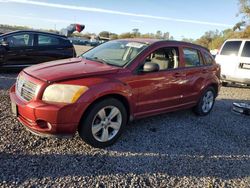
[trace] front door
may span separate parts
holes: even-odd
[[[4,38],[4,39],[8,44],[8,46],[5,46],[4,62],[3,65],[6,66],[14,66],[12,65],[19,66],[23,66],[31,64],[33,64],[34,58],[34,57],[29,54],[32,50],[34,41],[34,37],[32,34],[26,33],[19,33],[21,34],[16,34],[10,35]]]
[[[135,116],[143,116],[149,114],[159,113],[165,111],[172,110],[181,106],[182,91],[181,88],[183,83],[182,81],[185,76],[179,67],[179,49],[176,47],[163,47],[156,50],[147,55],[144,62],[149,62],[153,63],[158,64],[160,70],[157,72],[143,73],[139,73],[136,77],[135,81],[138,88],[138,99],[136,105],[137,112]]]

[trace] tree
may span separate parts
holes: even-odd
[[[156,33],[155,38],[160,39],[162,39],[163,38],[162,33],[159,29]]]
[[[195,43],[195,40],[191,38],[182,38],[182,41],[186,42]]]
[[[152,33],[148,33],[144,34],[140,34],[142,35],[139,37],[144,38],[155,38],[155,35]]]
[[[170,38],[170,33],[168,32],[166,32],[163,34],[163,38],[167,40],[171,39]]]
[[[233,31],[239,30],[240,32],[242,30],[242,26],[243,28],[246,24],[246,22],[245,21],[241,21],[241,22],[236,23],[234,27],[233,26]]]
[[[111,40],[113,40],[118,39],[118,35],[115,33],[111,33],[109,36]]]
[[[134,36],[135,37],[139,37],[140,36],[139,29],[138,28],[134,28],[132,31],[132,32]]]
[[[249,20],[250,18],[250,0],[239,0],[240,10],[240,14],[242,14],[245,16],[243,17]]]
[[[133,34],[129,32],[125,32],[127,33],[123,33],[119,35],[119,38],[133,38]]]
[[[103,31],[99,33],[99,36],[107,38],[111,37],[110,36],[110,32],[108,31]]]

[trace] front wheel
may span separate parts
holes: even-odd
[[[215,99],[215,91],[213,87],[210,87],[206,89],[203,93],[197,105],[195,106],[194,111],[197,115],[204,116],[210,113],[214,105]]]
[[[79,134],[82,139],[88,144],[94,147],[103,148],[112,145],[120,136],[127,122],[127,113],[125,108],[123,104],[118,100],[113,98],[109,98],[98,102],[91,106],[90,108],[84,116],[79,128]]]

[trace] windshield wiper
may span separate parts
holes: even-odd
[[[89,58],[91,57],[84,57],[85,59],[94,61],[104,64],[108,64],[104,59],[100,59],[97,57]]]

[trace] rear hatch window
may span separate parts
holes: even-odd
[[[228,41],[228,43],[227,41],[223,47],[222,52],[221,50],[221,55],[238,55],[238,54],[242,41]]]
[[[246,42],[243,49],[242,54],[241,56],[244,57],[250,57],[250,42]]]

